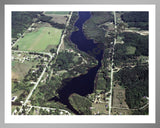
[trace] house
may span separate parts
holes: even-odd
[[[28,28],[28,31],[31,32],[33,30],[30,28]]]
[[[13,103],[17,98],[17,96],[13,96],[11,100]]]

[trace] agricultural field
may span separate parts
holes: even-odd
[[[52,14],[48,14],[46,15],[51,17],[53,18],[49,21],[54,22],[60,24],[66,24],[67,18],[67,16],[59,15]]]
[[[26,61],[23,63],[16,61],[12,61],[12,79],[22,80],[26,74],[27,74],[29,70],[32,66],[36,65],[36,62]]]
[[[92,108],[93,106],[92,112],[93,116],[94,114],[107,115],[108,113],[108,109],[107,111],[106,104],[108,103],[103,103],[95,104],[97,103],[92,103]]]
[[[118,115],[116,114],[121,115],[121,114],[124,115],[128,115],[130,111],[129,112],[129,108],[125,101],[126,100],[125,93],[125,89],[120,86],[117,84],[113,89],[113,98],[112,111],[113,116],[114,115]]]
[[[131,115],[131,110],[127,109],[122,109],[116,108],[112,108],[112,115]]]
[[[18,47],[19,45],[18,49],[24,51],[32,51],[41,52],[46,51],[47,47],[50,45],[54,46],[55,48],[59,43],[61,37],[62,31],[63,30],[59,29],[50,27],[42,27],[37,30],[38,31],[33,31],[25,34],[25,36],[18,41],[20,42],[17,42]]]
[[[125,99],[125,89],[118,85],[116,85],[113,89],[113,107],[124,108],[128,108],[128,107],[125,101],[126,97]]]
[[[60,24],[66,24],[68,17],[69,12],[62,12],[64,11],[58,12],[53,12],[55,11],[51,12],[49,11],[48,13],[48,11],[44,13],[45,15],[51,17],[50,23],[51,22],[52,22]]]

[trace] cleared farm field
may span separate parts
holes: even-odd
[[[45,14],[53,14],[62,15],[66,15],[70,12],[68,11],[46,11]]]
[[[26,33],[24,37],[19,40],[19,42],[17,42],[18,47],[19,45],[19,50],[32,51],[43,52],[48,47],[46,46],[52,45],[57,46],[59,43],[61,37],[62,31],[62,29],[59,29],[51,27],[42,27],[38,29],[38,30],[27,33]]]
[[[37,64],[37,62],[32,62],[26,61],[23,63],[12,61],[12,79],[22,80],[24,77],[28,72],[31,67]]]

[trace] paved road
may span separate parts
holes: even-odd
[[[43,71],[38,79],[38,80],[33,88],[25,101],[23,105],[24,105],[25,107],[26,103],[28,103],[28,101],[32,95],[34,90],[36,89],[38,85],[44,74],[46,70],[46,66]]]
[[[43,107],[39,106],[33,106],[31,107],[39,108],[52,110],[56,110],[56,108]],[[66,110],[62,109],[58,109],[58,110],[69,114],[70,115],[72,114]]]
[[[34,91],[37,87],[43,76],[48,66],[48,64],[46,64],[46,66],[43,70],[43,71],[38,79],[38,80],[35,84],[33,88],[30,92],[27,98],[23,104],[21,104],[25,106],[28,102]],[[22,112],[22,108],[21,106],[20,112]],[[52,56],[49,61],[49,63],[52,59]]]
[[[15,46],[17,43],[22,37],[21,35],[16,41],[11,47],[11,48]],[[28,29],[26,29],[24,33],[22,35],[24,36],[25,35],[27,31],[32,25],[33,24],[35,23],[32,23],[28,28]]]
[[[116,43],[116,38],[114,38],[114,43],[113,48],[112,57],[111,70],[111,77],[110,84],[111,88],[110,86],[110,92],[109,105],[109,115],[111,115],[112,102],[112,98],[113,86],[113,68],[114,62],[113,64],[114,59],[113,61],[114,51],[114,47]],[[117,30],[115,29],[117,28],[116,23],[117,25],[116,20],[116,12],[115,11],[113,12],[114,16],[115,30],[115,34]]]
[[[57,56],[58,54],[60,49],[62,44],[63,44],[65,35],[67,28],[68,24],[69,25],[71,17],[73,12],[70,13],[72,14],[70,14],[66,24],[66,28],[64,30],[63,34],[61,38],[60,43],[57,50]]]
[[[43,76],[48,66],[48,64],[46,64],[46,66],[38,79],[38,80],[33,88],[29,94],[27,98],[23,104],[25,106],[32,95],[34,91],[37,87]],[[58,55],[60,48],[64,40],[64,36],[65,38],[64,34],[66,33],[66,28],[65,28],[64,32],[61,38],[60,44],[58,48],[56,54],[57,52],[57,56]],[[53,56],[49,53],[42,52],[38,52],[38,53],[45,54],[50,56],[50,59],[48,63],[50,63],[50,61],[51,61]],[[66,24],[66,27],[68,26],[72,15],[72,11],[71,13],[68,20]],[[11,50],[14,52],[18,52],[29,53],[29,51],[21,51]],[[22,105],[20,111],[21,113],[22,111]],[[14,114],[16,110],[15,108],[15,111],[11,114]],[[61,110],[64,111],[66,110]],[[56,60],[56,57],[55,58]]]
[[[48,66],[48,64],[46,64],[46,66],[43,70],[43,71],[38,79],[37,83],[36,81],[34,87],[33,88],[29,94],[26,100],[25,101],[22,105],[24,105],[24,107],[32,95],[34,90],[36,89],[44,74]],[[52,56],[50,56],[50,58],[49,63],[52,59]],[[22,112],[22,107],[21,105],[20,112]],[[21,52],[25,52],[28,53],[26,51],[19,51]],[[16,110],[15,108],[15,111],[12,113],[13,115]]]
[[[28,112],[27,113],[29,113],[29,111],[30,111],[32,107],[40,109],[53,110],[55,111],[57,108],[44,107],[38,106],[30,106],[30,108]],[[62,109],[58,109],[59,111],[67,113],[69,115],[71,115],[71,113],[66,110]]]
[[[48,64],[47,64],[42,73],[35,85],[34,87],[31,91],[23,105],[25,106],[28,101],[32,95],[34,90],[35,90],[43,76],[48,66]],[[63,33],[61,40],[61,42],[57,50],[57,56],[59,51],[59,50],[63,41],[64,35]],[[52,59],[52,56],[48,53],[41,52],[39,53],[50,55],[51,57],[49,61],[49,64]],[[69,23],[71,18],[72,12],[71,13],[67,22],[67,23],[66,27],[67,27]],[[64,32],[65,34],[66,30],[65,28]],[[22,50],[22,52],[23,52],[23,51]]]

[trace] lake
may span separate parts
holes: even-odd
[[[103,53],[102,49],[101,51],[96,54],[94,54],[96,59],[98,60],[98,64],[97,66],[90,69],[89,69],[87,74],[76,77],[70,80],[71,81],[65,80],[63,82],[63,86],[59,92],[58,91],[61,100],[64,104],[68,105],[68,98],[72,93],[76,93],[82,96],[86,96],[88,94],[92,93],[94,89],[94,80],[96,76],[96,74],[101,65],[101,61]],[[94,43],[94,41],[86,38],[86,36],[84,35],[82,27],[83,27],[84,22],[88,20],[91,16],[90,12],[79,12],[79,17],[75,24],[76,28],[77,26],[79,30],[72,33],[70,37],[71,41],[76,44],[79,49],[79,50],[83,51],[87,53],[90,51],[92,51],[97,48],[98,43]]]

